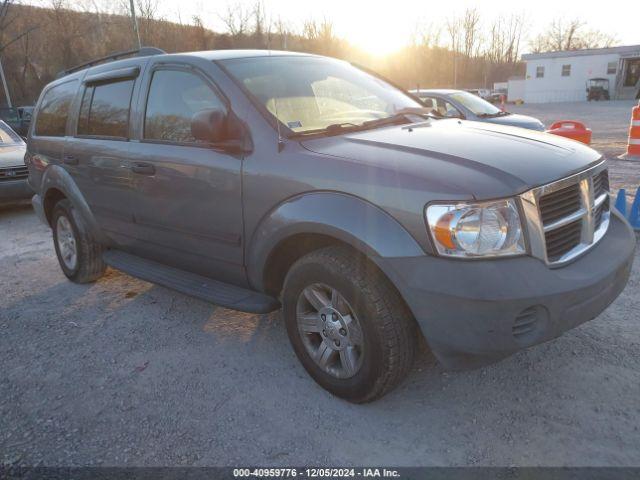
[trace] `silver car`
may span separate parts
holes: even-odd
[[[432,109],[439,116],[450,118],[459,118],[469,120],[517,127],[540,131],[545,131],[545,125],[539,120],[533,117],[506,112],[478,96],[466,91],[450,89],[431,89],[427,90],[411,90],[410,93],[419,98],[427,107]]]
[[[25,144],[18,134],[13,131],[6,123],[0,120],[0,202],[9,202],[29,198],[34,194],[27,182],[28,170],[24,162],[24,157],[26,148]]]

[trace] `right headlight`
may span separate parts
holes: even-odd
[[[433,240],[439,254],[444,256],[459,257],[494,257],[520,255],[526,253],[523,230],[518,209],[514,199],[507,199],[498,201],[448,204],[432,204],[428,206],[426,212],[427,222]]]

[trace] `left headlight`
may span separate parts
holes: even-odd
[[[439,254],[444,256],[459,257],[492,257],[520,255],[526,253],[523,230],[518,209],[514,198],[496,201],[473,203],[433,204],[428,206],[426,212],[427,222],[433,240]]]

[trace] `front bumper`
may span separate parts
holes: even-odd
[[[26,179],[20,179],[18,180],[9,180],[11,181],[3,180],[0,184],[0,202],[8,202],[26,199],[30,198],[34,193],[30,186],[28,184]]]
[[[445,368],[456,369],[473,368],[492,363],[526,347],[552,339],[572,328],[599,315],[623,290],[629,277],[636,242],[634,233],[617,212],[612,211],[610,226],[602,240],[586,254],[572,263],[561,268],[551,269],[540,260],[530,257],[519,257],[508,259],[466,261],[427,256],[421,257],[379,258],[375,261],[395,285],[411,309],[433,352]]]

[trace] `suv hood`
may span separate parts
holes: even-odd
[[[397,178],[401,177],[415,189],[417,181],[425,191],[444,193],[461,198],[487,199],[515,195],[534,187],[548,183],[581,171],[602,160],[601,154],[583,144],[554,135],[513,127],[452,119],[440,120],[430,120],[422,123],[390,127],[329,137],[303,140],[302,145],[310,151],[341,158],[388,171]]]
[[[24,157],[26,149],[24,144],[0,145],[0,168],[10,167],[17,166],[24,166]]]

